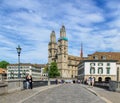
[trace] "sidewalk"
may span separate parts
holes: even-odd
[[[106,90],[107,89],[104,89],[96,87],[90,87],[87,85],[80,85],[84,87],[93,93],[98,96],[105,101],[107,102],[105,103],[120,103],[120,93]]]
[[[38,88],[29,89],[21,91],[17,91],[13,93],[2,95],[0,97],[0,103],[21,103],[30,98],[36,95],[41,92],[50,88],[53,88],[58,86],[60,85],[50,85],[50,86],[36,87]]]

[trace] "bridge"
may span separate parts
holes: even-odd
[[[45,85],[47,84],[47,81],[45,81],[45,83],[39,82],[41,81],[37,81],[35,82],[34,82],[35,87],[31,90],[32,89],[21,89],[20,91],[20,88],[13,91],[12,90],[5,94],[0,95],[0,103],[89,103],[119,103],[120,99],[120,93],[116,92],[108,91],[108,90],[96,87],[89,87],[88,85],[80,84],[75,83],[75,84],[68,83],[62,84],[57,84],[57,85],[53,82],[50,83],[53,84],[49,86]],[[19,85],[20,84],[14,81],[11,86],[14,84],[15,86],[15,84],[19,86]],[[35,84],[38,82],[39,86]],[[40,84],[45,84],[41,86],[40,85]],[[23,80],[21,83],[23,82],[23,84],[24,84]],[[1,87],[3,86],[1,83]],[[13,87],[15,87],[14,85]],[[10,86],[9,88],[11,88]]]

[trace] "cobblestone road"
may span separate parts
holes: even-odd
[[[58,87],[53,88],[45,91],[41,92],[38,94],[23,102],[26,103],[106,103],[97,96],[93,94],[78,84],[65,84],[63,85],[62,85]]]

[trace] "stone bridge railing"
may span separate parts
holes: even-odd
[[[114,91],[120,92],[120,81],[110,81],[109,84],[109,90]]]
[[[26,81],[21,79],[14,79],[10,80],[4,80],[4,82],[0,82],[0,95],[5,93],[9,93],[15,91],[22,90],[26,89]],[[36,80],[34,80],[33,83],[33,89],[34,87],[47,86],[48,85],[48,81]],[[55,84],[55,80],[50,80],[50,84],[53,85],[51,84]]]

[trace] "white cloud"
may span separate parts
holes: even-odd
[[[67,35],[69,42],[69,54],[78,55],[79,57],[80,51],[80,43],[83,42],[84,48],[84,53],[85,57],[88,53],[92,53],[96,51],[109,51],[109,48],[114,51],[120,51],[119,43],[120,35],[120,14],[118,13],[120,9],[120,5],[119,0],[117,1],[112,0],[108,2],[106,1],[103,8],[99,7],[102,5],[96,5],[97,1],[91,0],[75,0],[74,2],[70,1],[65,2],[67,1],[62,2],[58,0],[53,1],[45,0],[47,1],[35,0],[4,0],[0,5],[1,6],[0,11],[0,36],[1,42],[0,40],[1,45],[5,45],[5,47],[0,47],[0,51],[1,51],[0,57],[9,61],[9,62],[13,62],[17,61],[16,56],[16,51],[15,49],[18,44],[20,44],[22,48],[21,59],[21,61],[26,62],[46,63],[47,62],[48,52],[48,43],[50,39],[50,34],[52,30],[55,30],[57,39],[59,38],[59,31],[61,27],[62,24],[64,24],[66,28]]]

